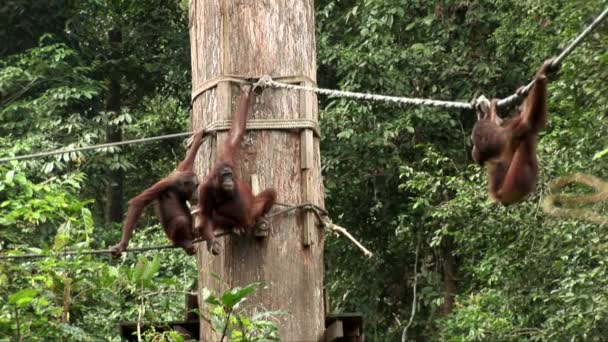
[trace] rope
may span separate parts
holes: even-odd
[[[193,132],[184,132],[182,133],[178,133],[158,136],[152,137],[129,140],[122,141],[81,147],[36,153],[12,157],[0,158],[0,163],[18,160],[25,160],[45,157],[59,154],[100,149],[117,146],[141,143],[145,143],[169,139],[191,136]]]
[[[281,130],[304,129],[311,129],[319,138],[321,134],[319,124],[314,120],[302,118],[289,119],[285,118],[286,119],[255,119],[247,121],[246,130]],[[207,132],[224,131],[229,130],[231,126],[232,120],[223,120],[211,123],[205,131]]]
[[[475,106],[468,102],[448,101],[428,99],[391,96],[368,93],[346,91],[283,83],[272,79],[270,76],[262,76],[255,85],[263,87],[280,88],[291,90],[298,90],[316,93],[326,95],[330,97],[336,97],[376,101],[399,104],[400,105],[416,105],[438,107],[453,109],[473,110]],[[557,67],[582,41],[591,31],[597,27],[600,23],[608,14],[608,7],[566,48],[553,60],[552,67]],[[527,95],[535,82],[532,81],[520,92],[514,94],[498,101],[498,107],[506,107],[521,99],[521,97]]]
[[[79,255],[96,255],[111,254],[110,249],[96,249],[98,250],[66,251],[57,253],[56,256],[61,257]],[[165,250],[181,248],[180,246],[171,245],[167,244],[168,245],[159,245],[143,247],[129,248],[122,252],[124,253],[138,253],[155,250]],[[0,255],[0,260],[4,260],[11,259],[9,260],[28,259],[35,259],[52,257],[52,254],[45,254],[27,253],[29,254],[13,255]],[[222,232],[215,234],[215,237],[221,237],[230,234],[230,232]],[[197,243],[203,241],[202,237],[192,240],[192,243]]]
[[[254,86],[299,90],[327,95],[331,97],[340,97],[364,100],[380,101],[406,105],[420,105],[469,110],[473,110],[476,105],[466,102],[447,101],[427,99],[402,97],[319,88],[315,86],[304,86],[289,83],[299,83],[308,82],[315,85],[315,81],[306,76],[290,76],[276,77],[275,81],[269,76],[261,76]],[[192,132],[185,132],[154,137],[123,141],[62,150],[44,152],[13,157],[0,158],[0,163],[16,160],[22,160],[38,158],[59,154],[91,150],[138,143],[143,143],[181,137],[190,136]],[[573,52],[576,47],[608,16],[608,7],[553,60],[552,67],[556,67],[561,64],[566,57]],[[247,77],[232,75],[224,75],[205,82],[196,88],[191,95],[193,101],[202,93],[216,86],[221,82],[252,83],[256,77]],[[249,129],[315,129],[315,134],[320,135],[317,123],[304,123],[305,119],[285,120],[281,123],[275,122],[267,122],[269,128],[253,126]],[[529,93],[534,84],[534,79],[521,91],[502,99],[498,103],[498,107],[508,107]],[[218,130],[227,129],[225,125],[213,129]]]
[[[286,214],[292,211],[300,209],[312,211],[315,215],[322,227],[344,235],[350,240],[369,257],[374,255],[359,243],[346,229],[332,223],[328,216],[328,212],[323,208],[315,204],[308,202],[295,205],[278,202],[274,204],[287,207],[264,217],[267,221],[278,216]],[[100,255],[113,253],[108,249],[101,249],[97,250],[73,251],[68,251],[57,253],[56,256],[60,257],[78,255]],[[54,255],[29,253],[18,255],[0,255],[0,260],[12,260],[35,259],[52,257]],[[156,250],[164,250],[182,248],[178,246],[170,245],[159,245],[126,249],[124,253],[135,253]],[[215,233],[215,238],[227,235],[233,234],[232,231],[224,231]],[[202,236],[193,240],[192,244],[204,241]],[[196,208],[192,213],[197,212]]]
[[[191,97],[191,104],[201,95],[205,92],[211,89],[216,87],[219,83],[226,82],[230,82],[240,84],[254,84],[254,81],[259,79],[262,76],[244,76],[230,74],[222,75],[206,81],[196,87],[192,92]],[[288,76],[279,76],[273,77],[277,80],[279,80],[284,83],[297,83],[308,82],[312,84],[316,84],[316,82],[309,77],[304,75],[290,75]]]
[[[327,211],[319,206],[309,202],[305,202],[297,205],[293,205],[281,203],[274,203],[277,205],[288,207],[269,214],[264,218],[271,219],[277,216],[283,215],[295,210],[302,209],[320,213],[324,216],[328,215]]]
[[[559,178],[553,181],[550,187],[548,196],[543,200],[542,205],[543,211],[548,214],[557,217],[569,218],[592,222],[601,225],[608,224],[608,216],[602,215],[588,209],[575,207],[575,208],[563,207],[568,204],[570,205],[593,204],[608,200],[608,183],[594,176],[581,173],[576,173],[569,176]],[[575,183],[583,184],[591,188],[596,192],[589,194],[568,194],[558,193],[561,189],[570,184],[577,184]],[[562,206],[555,206],[559,204]]]
[[[57,257],[80,255],[94,255],[111,254],[111,251],[108,249],[101,249],[97,250],[73,251],[68,251],[57,253]],[[24,259],[35,259],[52,257],[53,255],[44,254],[28,253],[29,254],[13,255],[0,255],[0,260],[4,260],[9,259],[13,260]],[[142,247],[134,248],[130,248],[124,251],[126,253],[130,252],[132,253],[136,253],[154,250],[164,250],[178,248],[182,248],[178,246],[168,245],[159,245],[157,246]]]
[[[471,103],[465,102],[460,102],[426,99],[391,96],[368,93],[355,92],[329,89],[310,86],[306,86],[284,83],[273,80],[270,76],[264,76],[255,84],[258,86],[276,88],[281,88],[291,90],[299,90],[327,95],[331,97],[338,97],[362,100],[368,100],[392,103],[403,105],[418,105],[440,107],[458,109],[472,109]]]
[[[217,77],[204,82],[198,86],[192,91],[191,100],[192,104],[196,99],[196,98],[205,92],[215,87],[220,83],[225,82],[231,82],[241,84],[248,84],[252,82],[248,81],[249,78],[236,75],[221,75]]]
[[[69,149],[64,149],[24,155],[12,157],[0,158],[0,163],[16,160],[24,160],[40,158],[60,154],[100,149],[117,146],[145,143],[175,138],[190,137],[194,132],[185,132],[138,139],[80,147]],[[276,130],[311,129],[320,138],[320,128],[317,122],[313,120],[297,118],[299,119],[261,119],[249,120],[247,123],[247,130],[265,130],[263,129]],[[230,119],[225,121],[217,121],[209,125],[203,132],[204,135],[209,135],[219,131],[225,131],[230,129],[231,123]]]
[[[596,28],[608,15],[608,8],[606,8],[591,24],[587,26],[585,30],[584,30],[554,59],[551,65],[551,69],[554,69],[558,67],[568,55],[572,53],[576,47],[580,45],[584,38]],[[511,105],[529,93],[534,85],[535,81],[533,79],[522,91],[509,96],[505,98],[500,100],[497,105],[500,107],[507,107]]]
[[[300,209],[312,211],[316,217],[319,223],[322,227],[343,235],[349,239],[356,246],[368,257],[373,257],[373,253],[367,249],[344,228],[333,223],[329,218],[326,210],[317,205],[316,205],[309,202],[296,205],[290,205],[282,203],[277,203],[275,204],[288,207],[266,216],[266,219],[270,219],[277,216],[285,214],[294,210]]]

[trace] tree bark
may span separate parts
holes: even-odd
[[[107,200],[106,211],[106,217],[108,222],[121,222],[123,218],[124,204],[123,206],[124,186],[124,173],[122,169],[117,170],[110,170],[108,173],[108,183],[106,189]],[[121,112],[121,85],[119,80],[120,76],[116,71],[110,73],[110,78],[108,81],[108,95],[106,105],[106,110],[117,115]],[[109,125],[106,131],[108,143],[122,141],[122,128],[117,126]],[[118,51],[122,42],[121,31],[116,29],[108,32],[108,36],[111,50]],[[116,58],[116,53],[110,54]]]
[[[315,228],[304,238],[304,223],[310,218],[303,213],[298,212],[273,218],[270,234],[262,240],[249,236],[223,238],[219,241],[222,247],[220,255],[213,257],[200,245],[197,257],[199,266],[199,286],[209,288],[217,292],[258,281],[265,281],[268,288],[259,290],[247,300],[246,307],[250,312],[264,310],[284,310],[289,313],[277,317],[282,339],[290,341],[313,341],[321,339],[324,329],[323,290],[323,230]],[[316,56],[314,30],[314,0],[190,0],[190,12],[193,89],[207,81],[223,75],[257,76],[261,75],[284,76],[301,75],[316,80]],[[237,174],[248,183],[256,173],[261,190],[272,186],[278,192],[278,201],[295,204],[308,201],[323,206],[323,190],[321,186],[319,144],[318,139],[310,139],[310,159],[301,158],[301,142],[307,142],[297,132],[275,131],[249,131],[241,147]],[[255,99],[248,119],[312,117],[318,119],[316,96],[285,90],[267,89]],[[193,104],[192,125],[197,130],[217,120],[231,119],[240,92],[235,84],[223,82],[199,96]],[[218,145],[226,138],[226,131],[204,142],[197,160],[197,172],[201,177],[207,174],[217,158]],[[211,333],[207,322],[201,320],[201,340],[214,340],[220,337]],[[219,274],[221,282],[212,277],[211,273]]]

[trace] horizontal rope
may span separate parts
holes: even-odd
[[[14,161],[33,159],[67,153],[87,151],[126,145],[144,143],[176,138],[191,137],[194,132],[185,132],[146,138],[135,139],[109,143],[66,149],[29,154],[19,156],[0,158],[0,163]],[[316,135],[320,137],[320,129],[318,123],[313,120],[295,118],[297,119],[260,119],[248,120],[246,130],[262,130],[266,129],[271,130],[312,129]],[[225,120],[223,121],[217,121],[209,125],[204,131],[203,135],[208,135],[220,131],[230,130],[231,120]]]
[[[146,138],[135,139],[95,145],[66,149],[36,153],[12,157],[0,158],[0,163],[16,160],[24,160],[44,157],[66,153],[87,151],[112,147],[132,144],[153,142],[167,139],[180,138],[191,136],[193,132],[185,132],[181,133],[177,133]]]
[[[440,107],[458,109],[472,109],[471,103],[467,102],[460,102],[415,98],[381,95],[377,94],[356,92],[338,90],[291,84],[284,83],[273,80],[270,76],[264,76],[255,84],[263,87],[280,88],[292,90],[299,90],[327,95],[331,97],[338,97],[362,100],[368,100],[386,102],[404,105],[418,105]]]
[[[351,235],[346,229],[335,224],[329,219],[327,210],[311,202],[307,202],[295,205],[277,202],[275,205],[287,207],[286,208],[269,214],[264,217],[267,221],[275,217],[286,214],[295,210],[305,210],[312,211],[319,223],[321,227],[325,228],[345,236],[359,248],[367,257],[372,257],[373,253],[368,250]],[[61,257],[79,255],[95,255],[112,254],[111,250],[107,249],[99,250],[71,251],[60,252],[55,254],[38,254],[32,253],[17,255],[0,255],[0,260],[20,260],[46,258],[54,256]],[[129,253],[140,252],[155,250],[164,250],[181,248],[182,247],[171,245],[160,245],[155,246],[132,248],[127,249],[123,252]],[[233,231],[219,231],[215,233],[215,238],[227,235],[233,234]],[[193,240],[192,243],[204,242],[202,236]],[[195,208],[190,214],[198,212]]]
[[[16,255],[0,255],[0,260],[4,260],[9,259],[13,260],[26,259],[30,259],[49,258],[55,256],[60,257],[80,255],[96,255],[111,254],[111,251],[108,249],[101,249],[99,250],[92,250],[74,251],[58,252],[55,254],[41,254],[31,253]],[[176,248],[180,248],[179,246],[167,245],[163,245],[159,246],[155,246],[134,248],[130,248],[124,251],[126,253],[135,253],[148,251],[155,250],[163,250]]]
[[[290,83],[303,83],[307,82],[314,85],[315,81],[305,76],[294,76],[276,77],[275,81],[269,76],[262,76],[254,85],[261,86],[307,91],[332,96],[356,99],[380,101],[406,105],[420,105],[469,110],[474,110],[474,105],[469,102],[446,101],[438,100],[381,95],[377,94],[344,91],[292,84]],[[0,158],[0,163],[16,160],[24,160],[66,153],[84,151],[138,143],[142,143],[187,136],[192,133],[188,132],[158,136],[149,138],[137,139],[83,147],[38,153],[6,158]],[[552,66],[557,66],[582,42],[584,38],[604,20],[608,14],[608,7],[566,48],[554,60]],[[206,82],[199,86],[193,92],[193,100],[203,92],[223,81],[228,81],[240,83],[252,83],[254,78],[240,76],[224,75]],[[499,107],[509,106],[518,101],[531,90],[535,81],[531,81],[522,91],[502,99],[498,103]]]
[[[82,251],[75,250],[58,252],[54,254],[46,254],[30,253],[15,255],[0,255],[0,260],[9,260],[32,259],[47,258],[55,256],[60,257],[80,255],[99,255],[110,254],[112,253],[110,249],[98,249],[96,250],[80,250]],[[266,216],[267,220],[276,216],[285,214],[290,211],[302,208],[312,208],[326,214],[325,209],[311,203],[304,203],[297,205],[293,205],[281,203],[277,203],[277,205],[288,206],[288,210],[281,210],[271,215]],[[181,248],[182,247],[166,244],[168,245],[160,245],[144,247],[129,248],[122,252],[124,253],[137,253],[155,250],[165,250]],[[232,234],[229,230],[215,233],[215,238]],[[197,238],[192,241],[192,243],[202,242],[203,238]],[[194,209],[191,213],[191,215],[199,211]]]
[[[82,255],[97,255],[112,254],[111,249],[98,249],[96,250],[81,250],[83,251],[74,250],[59,252],[52,254],[43,254],[31,253],[16,255],[0,255],[0,260],[5,260],[9,259],[13,260],[26,259],[36,259],[54,257],[52,256],[60,257]],[[166,244],[168,245],[159,245],[144,247],[129,248],[123,251],[123,253],[138,253],[155,250],[165,250],[182,248],[179,246],[172,245]],[[215,237],[221,237],[230,234],[230,232],[222,232],[215,234]],[[202,237],[192,240],[192,243],[197,243],[203,241]]]

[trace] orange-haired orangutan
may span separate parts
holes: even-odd
[[[538,174],[538,164],[536,154],[537,137],[540,131],[545,128],[547,121],[546,99],[547,95],[547,72],[552,71],[552,60],[547,60],[536,74],[534,84],[527,97],[524,101],[517,116],[505,122],[498,116],[496,99],[491,101],[489,113],[474,125],[471,137],[473,143],[472,158],[480,165],[486,164],[488,168],[488,189],[491,197],[502,204],[507,205],[520,201],[534,190]]]
[[[210,173],[199,187],[198,199],[199,211],[199,219],[196,228],[201,236],[207,243],[207,248],[215,254],[219,253],[214,247],[214,230],[218,228],[223,229],[230,229],[234,227],[239,227],[250,231],[260,218],[270,211],[276,199],[276,193],[274,189],[267,189],[254,196],[249,185],[236,176],[235,171],[238,159],[238,150],[243,139],[246,127],[246,123],[251,100],[254,95],[253,87],[242,93],[235,113],[232,122],[228,138],[222,147],[216,164]]]
[[[111,252],[115,255],[120,255],[127,247],[136,224],[146,206],[156,201],[156,212],[168,238],[174,245],[183,248],[190,256],[196,252],[192,242],[193,238],[192,217],[187,202],[191,200],[199,184],[197,175],[193,171],[194,160],[203,140],[203,130],[194,134],[192,143],[184,160],[177,166],[176,170],[141,193],[130,200],[128,210],[122,230],[122,237],[119,243],[110,248]]]

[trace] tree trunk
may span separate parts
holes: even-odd
[[[108,222],[121,222],[123,218],[123,209],[124,173],[122,169],[117,170],[110,170],[108,173],[108,182],[106,190],[107,199],[106,212],[106,217]],[[121,87],[119,79],[120,75],[116,72],[112,72],[108,83],[108,95],[106,105],[106,110],[115,114],[112,115],[118,115],[121,110]],[[108,143],[122,141],[122,128],[117,126],[109,125],[106,131]],[[117,51],[120,47],[121,40],[121,31],[117,30],[110,30],[108,34],[110,49]],[[116,53],[110,54],[115,57]]]
[[[249,310],[286,310],[287,314],[278,316],[281,339],[291,341],[312,341],[321,339],[324,327],[323,292],[323,231],[314,227],[307,235],[305,227],[312,214],[296,212],[272,219],[270,235],[262,239],[246,236],[220,238],[222,252],[214,257],[199,246],[199,286],[209,288],[217,292],[258,281],[265,281],[269,288],[259,290],[246,303]],[[207,81],[223,75],[257,76],[267,74],[273,76],[304,76],[316,80],[316,56],[314,30],[314,0],[190,0],[190,12],[193,89]],[[248,132],[241,147],[237,173],[245,182],[250,182],[252,174],[256,174],[261,190],[272,186],[278,192],[278,201],[295,204],[308,201],[323,206],[323,194],[320,176],[320,160],[318,139],[312,139],[312,132],[295,132],[266,130]],[[317,120],[317,104],[315,95],[275,89],[265,89],[252,106],[248,119],[309,117]],[[193,105],[192,123],[195,131],[217,120],[231,119],[239,92],[236,84],[222,82],[197,97]],[[207,174],[217,158],[218,145],[226,138],[226,131],[204,142],[197,163],[197,172],[201,177]],[[216,340],[220,337],[211,333],[207,322],[201,320],[201,340]],[[303,156],[300,147],[307,144],[311,147]],[[218,274],[222,281],[211,277],[212,272]]]
[[[454,250],[453,241],[451,237],[445,237],[442,248],[442,257],[443,263],[442,267],[443,275],[444,297],[444,302],[441,308],[441,313],[445,315],[450,314],[453,308],[455,296],[457,291],[456,280],[456,269],[457,267],[455,258],[453,254]]]

